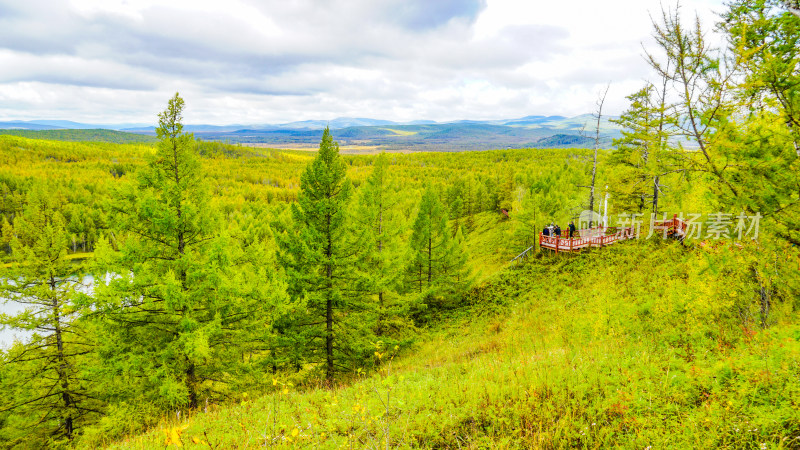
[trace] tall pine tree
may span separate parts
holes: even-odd
[[[33,447],[45,446],[41,438],[49,439],[46,446],[56,445],[72,439],[81,427],[96,418],[101,406],[91,393],[95,386],[83,377],[85,355],[92,350],[91,342],[78,320],[76,301],[82,281],[77,267],[67,260],[69,236],[56,196],[37,185],[29,194],[25,210],[16,218],[11,246],[17,262],[0,276],[0,299],[14,302],[22,308],[16,315],[0,314],[0,326],[6,326],[32,333],[30,340],[13,345],[0,360],[3,394],[0,400],[0,423],[5,415],[7,424],[0,433],[0,445],[4,440]]]
[[[300,360],[322,366],[326,380],[330,383],[338,371],[354,368],[346,364],[356,362],[364,355],[365,343],[370,340],[369,323],[362,318],[370,314],[364,302],[358,267],[360,247],[347,213],[348,204],[352,194],[352,186],[346,175],[345,163],[339,154],[339,146],[332,138],[330,130],[325,128],[317,155],[302,174],[298,201],[292,205],[294,231],[280,239],[281,250],[279,257],[286,270],[290,295],[298,302],[303,302],[305,307],[297,309],[286,333],[294,336]]]
[[[737,0],[727,3],[729,9],[723,13],[719,29],[725,33],[732,55],[738,63],[741,71],[740,83],[734,86],[740,103],[739,111],[747,111],[743,125],[723,138],[723,149],[727,164],[737,169],[732,178],[735,186],[741,187],[739,198],[734,199],[734,193],[721,192],[726,203],[738,203],[745,211],[758,211],[774,223],[773,231],[782,239],[794,245],[800,245],[800,203],[798,197],[800,182],[796,174],[800,171],[800,67],[800,13],[796,2],[783,2],[771,0]]]
[[[621,126],[622,138],[614,140],[615,149],[612,153],[610,163],[619,167],[614,175],[611,188],[616,198],[617,207],[624,211],[632,211],[643,212],[649,209],[654,215],[659,213],[659,201],[664,187],[660,184],[662,177],[675,170],[675,154],[669,147],[670,133],[675,127],[674,119],[668,114],[666,101],[667,79],[663,78],[659,87],[649,83],[643,88],[627,97],[630,102],[629,108],[617,119],[610,120]]]
[[[365,275],[365,289],[375,300],[376,317],[374,330],[376,335],[385,340],[386,336],[403,330],[411,326],[407,318],[408,305],[397,292],[402,274],[397,268],[402,265],[400,259],[403,255],[399,248],[399,234],[401,230],[400,215],[396,214],[393,207],[397,200],[395,191],[390,186],[387,173],[388,160],[385,153],[381,153],[375,160],[373,172],[361,187],[356,217],[356,222],[360,224],[363,249],[363,253],[360,259],[362,270]]]
[[[219,218],[210,204],[209,192],[192,135],[183,131],[182,116],[184,101],[177,93],[169,102],[166,110],[159,114],[158,143],[155,154],[146,166],[137,172],[136,182],[117,193],[113,205],[115,230],[121,241],[119,257],[111,259],[107,268],[116,274],[97,288],[97,308],[103,313],[105,345],[103,352],[110,376],[124,397],[140,397],[163,407],[197,407],[204,398],[217,398],[233,391],[240,373],[252,359],[244,357],[257,348],[258,334],[263,329],[270,311],[270,278],[261,269],[237,264],[247,261],[239,244],[223,231]]]

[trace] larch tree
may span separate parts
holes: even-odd
[[[645,87],[626,97],[630,102],[630,106],[622,114],[619,119],[611,119],[612,122],[622,127],[622,137],[614,140],[614,149],[609,159],[610,163],[618,167],[612,181],[612,191],[617,198],[616,202],[623,211],[636,211],[641,213],[650,208],[653,214],[659,213],[659,202],[663,189],[661,178],[675,170],[674,161],[674,152],[670,148],[670,131],[674,129],[674,123],[667,110],[666,99],[667,80],[663,79],[659,88],[649,82]]]
[[[521,192],[521,198],[515,201],[511,217],[515,223],[513,235],[515,242],[523,250],[524,250],[536,244],[536,239],[540,230],[538,225],[544,223],[542,219],[543,216],[541,207],[537,203],[537,199],[533,192],[529,189]],[[537,208],[539,221],[537,224]]]
[[[740,196],[739,188],[730,176],[734,167],[728,164],[725,148],[720,139],[730,132],[736,130],[736,106],[734,100],[734,92],[731,88],[737,72],[737,63],[727,64],[719,50],[711,46],[705,36],[699,18],[688,28],[679,15],[679,7],[674,10],[662,10],[661,21],[653,21],[653,36],[658,45],[659,53],[651,52],[646,53],[647,61],[660,79],[665,80],[670,99],[666,107],[669,111],[668,120],[673,135],[698,148],[697,152],[672,152],[673,156],[680,159],[683,170],[707,174],[713,177],[721,188],[734,197]]]
[[[593,156],[589,189],[588,210],[594,211],[595,205],[595,194],[598,158],[598,151],[600,147],[600,142],[601,138],[600,133],[603,107],[610,85],[610,83],[598,98],[596,104],[597,108],[596,111],[593,115],[593,117],[596,122],[595,129],[595,133],[593,138],[594,146]],[[589,228],[593,226],[591,219],[589,222]],[[603,224],[606,226],[609,224]]]
[[[736,160],[736,167],[743,167],[735,173],[734,182],[741,187],[742,204],[750,211],[757,211],[774,221],[777,234],[784,240],[800,246],[800,202],[798,198],[800,183],[796,175],[800,169],[800,67],[800,20],[797,2],[783,2],[775,0],[737,0],[729,3],[719,27],[727,36],[729,49],[741,72],[735,91],[741,103],[739,109],[744,126],[738,128],[725,139],[726,148],[732,149],[725,156]]]
[[[376,335],[385,339],[386,335],[401,332],[410,326],[406,318],[408,305],[398,293],[399,284],[402,272],[396,269],[402,265],[399,242],[402,226],[399,215],[393,208],[397,201],[396,192],[390,184],[387,172],[388,168],[388,159],[385,153],[381,153],[375,160],[373,171],[360,188],[358,206],[356,210],[356,221],[359,225],[364,250],[360,259],[365,282],[366,291],[375,298],[376,316],[374,330]]]
[[[430,298],[437,297],[447,293],[459,292],[469,281],[465,253],[463,247],[464,240],[462,230],[458,229],[454,238],[447,228],[447,213],[434,188],[429,184],[422,195],[418,213],[412,228],[412,234],[409,240],[409,253],[407,270],[407,282],[410,287]]]
[[[0,301],[13,302],[21,309],[15,314],[0,314],[0,325],[31,333],[31,337],[12,346],[0,360],[0,378],[2,378],[3,394],[0,400],[0,415],[5,417],[6,425],[0,433],[0,442],[10,439],[20,444],[27,441],[32,446],[46,445],[36,440],[49,435],[47,446],[61,444],[74,438],[82,426],[97,418],[101,405],[91,393],[97,386],[85,378],[83,371],[86,357],[92,350],[92,343],[78,320],[76,301],[82,283],[80,268],[67,259],[69,237],[56,195],[37,185],[28,195],[27,204],[21,214],[16,217],[11,245],[16,262],[0,276]]]
[[[289,295],[303,307],[297,307],[285,334],[293,335],[299,354],[297,360],[323,367],[326,381],[332,382],[337,372],[354,368],[350,363],[357,362],[363,355],[364,343],[369,340],[369,323],[365,323],[364,317],[369,315],[369,309],[364,303],[361,275],[358,269],[362,249],[347,212],[352,193],[352,185],[346,175],[346,166],[339,153],[338,143],[333,140],[330,130],[325,128],[316,157],[306,168],[301,177],[298,201],[292,204],[293,229],[279,239],[279,259],[286,271]]]
[[[799,136],[797,131],[800,94],[796,88],[800,83],[800,19],[785,9],[785,3],[772,0],[742,0],[730,2],[718,27],[728,41],[727,48],[717,49],[710,46],[698,19],[688,28],[680,18],[678,9],[662,11],[661,20],[653,23],[657,52],[648,53],[648,61],[659,77],[668,81],[670,93],[670,115],[676,135],[695,146],[698,150],[672,152],[686,173],[695,173],[710,186],[711,195],[705,200],[722,215],[763,218],[761,229],[769,228],[780,240],[761,239],[758,249],[746,248],[742,251],[750,256],[743,279],[752,287],[761,317],[761,326],[767,326],[770,302],[794,298],[795,294],[787,294],[790,284],[778,277],[773,284],[774,264],[771,257],[787,245],[800,243],[800,210],[798,174],[800,167]]]
[[[102,350],[109,378],[109,390],[120,390],[123,397],[142,398],[162,408],[197,407],[203,399],[224,397],[234,392],[235,382],[252,358],[246,358],[257,346],[260,330],[264,330],[270,311],[270,278],[244,256],[242,246],[224,230],[213,207],[192,134],[183,132],[182,117],[185,103],[176,93],[159,117],[157,150],[146,166],[137,172],[135,181],[116,192],[111,208],[114,214],[113,228],[118,239],[119,254],[109,255],[101,268],[114,274],[98,286],[96,306],[101,319],[105,345]],[[98,250],[100,263],[104,263],[105,248]]]
[[[10,243],[14,236],[14,232],[13,227],[4,214],[0,223],[0,240],[6,253],[10,254],[11,250]]]
[[[475,191],[474,187],[476,183],[474,176],[470,175],[466,177],[463,192],[463,215],[465,218],[465,227],[468,232],[474,230],[474,215],[477,211],[476,210]]]
[[[785,3],[773,0],[738,0],[730,3],[718,27],[728,41],[727,49],[715,49],[709,45],[698,19],[689,27],[681,20],[678,9],[662,11],[661,18],[653,23],[657,51],[647,53],[648,62],[659,77],[667,82],[670,98],[667,118],[672,133],[695,146],[697,151],[669,151],[682,170],[713,179],[711,186],[717,207],[753,215],[757,213],[772,221],[780,238],[794,244],[800,243],[800,231],[797,172],[800,161],[800,95],[797,88],[800,80],[800,18],[787,11]]]

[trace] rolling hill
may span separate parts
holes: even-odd
[[[322,129],[327,125],[334,131],[334,135],[344,146],[363,146],[385,150],[456,151],[507,148],[586,147],[594,145],[593,140],[580,136],[592,127],[593,117],[587,114],[569,118],[561,116],[529,116],[513,119],[491,120],[464,120],[442,123],[422,120],[404,123],[366,118],[338,118],[331,120],[311,120],[272,125],[186,125],[185,129],[203,140],[279,147],[284,146],[314,147],[318,144]],[[96,125],[57,120],[0,122],[0,128],[19,130],[82,130],[102,128],[142,135],[154,135],[153,127],[127,124],[113,125]],[[605,118],[601,123],[601,146],[609,147],[613,138],[619,137],[619,128]],[[47,133],[41,136],[51,139],[65,140],[58,136],[70,136],[71,140],[77,135],[65,131],[61,133]],[[112,142],[118,142],[122,135],[108,135]],[[6,134],[17,134],[21,131],[7,132],[1,131]]]
[[[39,139],[74,142],[99,142],[122,143],[152,143],[158,141],[155,137],[150,135],[126,132],[104,129],[84,129],[0,129],[0,134],[17,136],[34,139]]]

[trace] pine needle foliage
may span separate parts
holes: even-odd
[[[409,239],[409,248],[408,265],[406,269],[407,279],[407,288],[415,291],[428,303],[438,304],[443,302],[445,298],[460,293],[470,282],[464,249],[464,236],[459,226],[454,238],[448,228],[448,213],[432,185],[429,183],[422,195],[417,215],[412,228],[412,233]]]
[[[298,306],[293,316],[287,318],[283,331],[286,341],[293,343],[294,359],[299,370],[306,363],[321,369],[327,382],[332,382],[337,372],[353,369],[352,363],[362,357],[370,337],[369,308],[364,302],[364,293],[361,287],[361,275],[357,269],[361,250],[348,209],[353,191],[352,185],[346,175],[346,165],[339,153],[338,143],[333,140],[330,130],[326,128],[323,133],[318,152],[313,161],[307,166],[300,179],[300,191],[297,202],[291,205],[293,229],[279,241],[281,248],[279,260],[286,271],[289,294]]]
[[[370,297],[370,303],[375,313],[373,333],[387,345],[414,328],[409,316],[410,301],[408,297],[399,294],[402,281],[402,272],[397,268],[402,266],[404,253],[400,240],[405,224],[396,207],[399,202],[397,188],[390,180],[388,172],[388,156],[382,152],[374,161],[372,172],[361,186],[354,218],[357,225],[362,251],[359,263],[363,275],[364,289]]]
[[[7,327],[29,333],[30,337],[16,343],[4,354],[0,351],[0,378],[3,388],[0,408],[0,445],[61,445],[74,439],[85,425],[97,419],[103,404],[96,399],[97,384],[85,378],[87,356],[94,346],[85,329],[77,320],[77,299],[83,286],[79,269],[67,259],[68,235],[64,218],[60,212],[61,207],[60,196],[40,186],[29,192],[24,210],[16,218],[10,245],[18,263],[3,271],[0,281],[0,302],[17,305],[17,313],[0,314],[0,327]]]
[[[100,350],[111,393],[130,400],[142,399],[164,408],[198,407],[203,400],[223,398],[229,394],[253,358],[243,358],[257,349],[270,310],[268,273],[247,260],[247,249],[222,229],[219,215],[209,207],[209,191],[191,135],[183,132],[182,117],[185,102],[177,93],[159,116],[158,136],[160,140],[148,164],[137,172],[135,181],[122,187],[116,194],[111,205],[119,252],[114,254],[108,246],[98,251],[101,270],[112,270],[108,275],[97,273],[100,280],[96,296],[103,346]]]

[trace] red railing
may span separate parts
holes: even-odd
[[[622,240],[637,238],[633,227],[620,228],[616,227],[596,227],[589,229],[576,230],[572,238],[561,236],[546,236],[539,232],[540,247],[560,252],[565,251],[569,252],[582,250],[586,248],[607,246]],[[652,222],[652,229],[662,231],[668,236],[681,237],[685,236],[687,228],[687,223],[678,218],[676,213],[672,219]]]
[[[635,237],[632,227],[622,228],[623,229],[616,228],[598,227],[590,229],[576,230],[577,237],[549,236],[539,233],[540,243],[541,248],[547,248],[559,252],[566,251],[571,252],[593,247],[601,247],[609,245],[621,240],[626,240]]]
[[[687,223],[677,217],[676,213],[671,220],[654,221],[652,226],[653,230],[658,230],[664,232],[666,236],[674,236],[681,237],[686,235]]]

